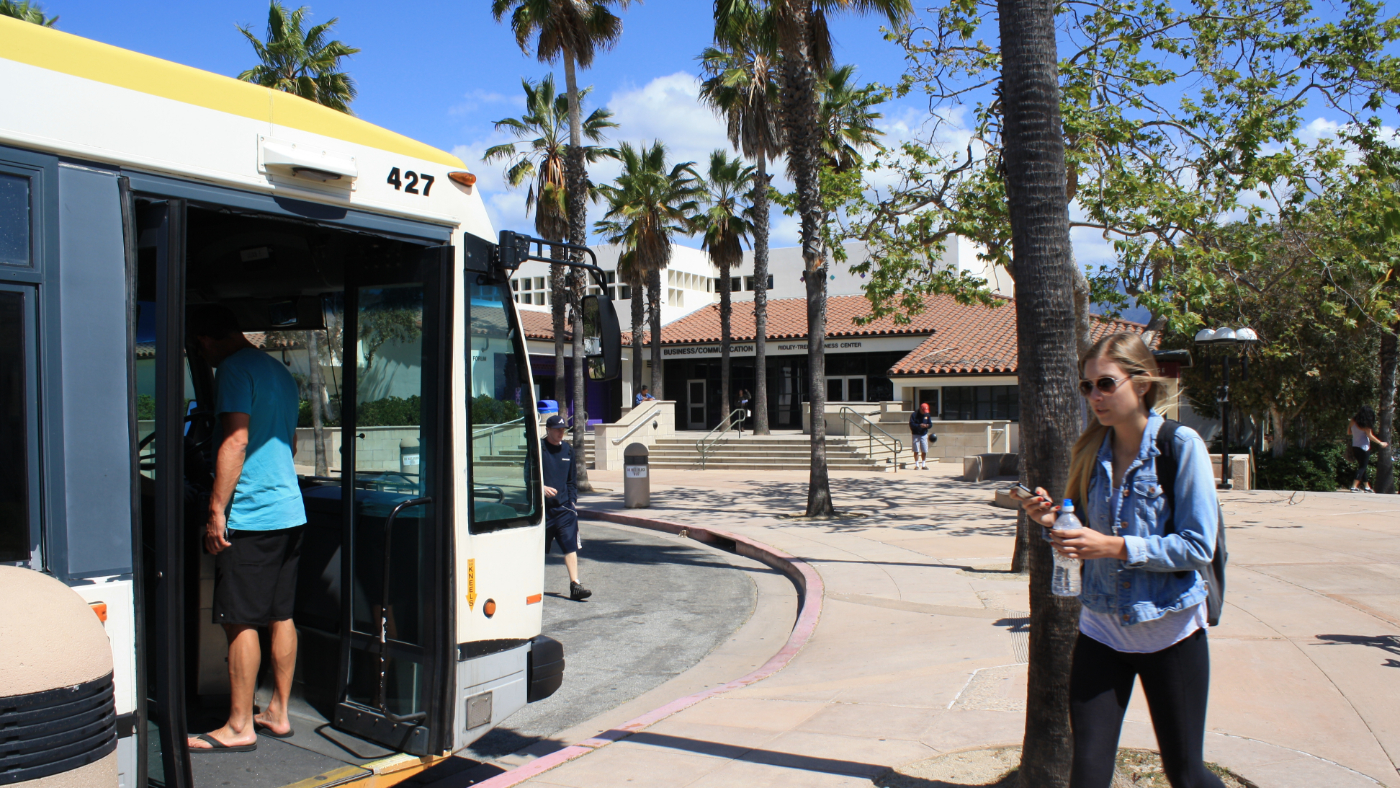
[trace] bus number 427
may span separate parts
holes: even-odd
[[[386,181],[396,189],[411,194],[420,194],[418,187],[421,178],[422,186],[421,196],[428,196],[435,179],[432,175],[416,173],[412,171],[405,171],[401,177],[399,167],[393,167],[390,172]]]

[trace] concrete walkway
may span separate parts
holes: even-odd
[[[922,472],[833,474],[832,485],[838,507],[865,515],[831,522],[793,521],[779,516],[799,512],[805,500],[806,472],[653,472],[650,517],[729,531],[790,553],[814,566],[826,589],[816,632],[786,669],[760,682],[705,699],[632,735],[535,777],[526,784],[544,786],[864,786],[888,768],[955,750],[1020,742],[1024,721],[1027,591],[1023,580],[1007,573],[1014,533],[1015,513],[990,506],[993,483],[961,483],[950,464]],[[1268,788],[1400,785],[1400,497],[1260,492],[1224,494],[1231,557],[1227,605],[1221,626],[1211,630],[1213,669],[1207,756]],[[1156,748],[1146,707],[1138,691],[1125,723],[1123,746]],[[585,498],[585,508],[620,508],[621,473],[592,472],[593,484],[616,491]],[[572,729],[579,741],[616,725],[616,714]],[[765,661],[772,651],[724,664],[732,679]],[[716,672],[704,661],[694,670]]]

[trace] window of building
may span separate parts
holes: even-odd
[[[1017,386],[947,386],[942,388],[942,419],[947,420],[1002,420],[1019,421],[1019,398]]]

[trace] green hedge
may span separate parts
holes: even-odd
[[[471,424],[474,426],[505,423],[520,418],[521,410],[518,404],[513,401],[503,401],[484,394],[471,399]]]
[[[1276,458],[1270,455],[1256,457],[1257,487],[1263,489],[1333,492],[1340,487],[1350,487],[1357,467],[1350,456],[1350,447],[1340,443],[1313,444],[1306,449],[1296,448],[1290,449],[1281,457]]]
[[[359,404],[356,416],[357,427],[400,426],[421,426],[421,396],[415,395],[407,398],[397,397],[389,397]],[[302,400],[299,404],[298,427],[312,427],[309,400]],[[340,423],[335,419],[328,419],[323,417],[323,427],[338,427]],[[332,397],[331,408],[339,412],[340,406],[339,398]]]

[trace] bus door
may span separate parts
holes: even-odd
[[[452,247],[433,247],[393,259],[351,260],[346,273],[342,422],[342,577],[340,642],[339,697],[332,723],[337,730],[416,756],[451,749],[452,623],[452,546],[450,382]]]
[[[142,538],[137,567],[141,575],[137,616],[144,616],[144,642],[145,727],[137,733],[147,750],[147,779],[152,785],[193,786],[186,741],[184,632],[185,554],[185,501],[183,473],[187,388],[184,353],[184,277],[185,203],[181,200],[138,200],[124,187],[124,207],[128,228],[128,262],[136,290],[146,292],[132,306],[141,331],[149,331],[154,351],[137,358],[139,443],[137,460],[142,490]]]

